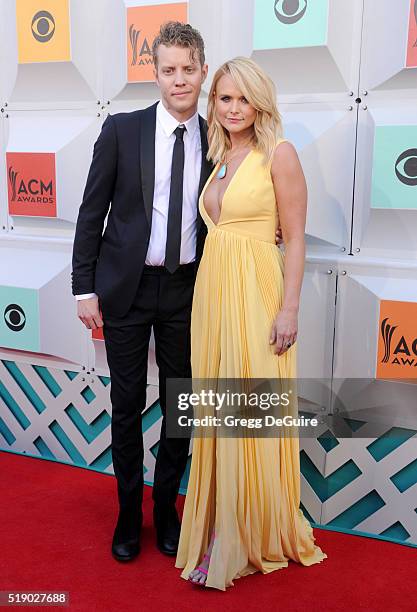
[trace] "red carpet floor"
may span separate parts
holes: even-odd
[[[417,573],[417,549],[362,537],[315,529],[316,541],[329,557],[321,563],[307,568],[291,561],[289,567],[266,575],[257,574],[236,580],[235,585],[225,592],[194,586],[181,579],[172,559],[159,553],[155,546],[155,539],[151,519],[152,512],[151,489],[145,486],[144,519],[141,555],[129,564],[119,564],[110,555],[111,540],[117,512],[115,477],[52,462],[0,452],[1,495],[0,554],[0,590],[64,590],[70,593],[70,611],[147,611],[182,612],[251,610],[297,612],[365,610],[370,611],[417,611],[417,595],[415,583]]]

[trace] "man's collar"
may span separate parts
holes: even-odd
[[[161,101],[158,102],[157,109],[157,120],[159,121],[166,136],[169,137],[180,124],[178,120],[170,114]],[[195,131],[199,126],[198,111],[193,116],[186,121],[182,123],[186,128],[188,134],[190,138],[194,136]]]

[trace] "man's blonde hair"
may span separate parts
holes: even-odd
[[[216,89],[219,79],[224,75],[229,75],[248,102],[256,109],[257,113],[254,125],[254,132],[252,142],[253,146],[263,154],[266,162],[270,161],[278,140],[282,135],[282,126],[281,117],[276,104],[276,92],[274,84],[270,78],[253,60],[243,57],[237,57],[224,63],[215,73],[209,93],[207,114],[209,147],[207,158],[216,163],[224,159],[227,152],[232,146],[228,132],[217,119],[215,113],[216,99]]]
[[[191,25],[176,21],[170,21],[161,25],[159,33],[155,38],[152,45],[152,52],[155,68],[157,68],[158,62],[158,49],[161,44],[168,47],[173,46],[178,46],[184,48],[188,48],[190,52],[190,59],[195,61],[196,55],[199,60],[201,67],[205,65],[205,52],[203,39],[199,31],[192,27]]]

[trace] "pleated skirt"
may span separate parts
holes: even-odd
[[[289,559],[309,567],[328,557],[315,543],[312,527],[300,509],[300,478],[299,441],[297,436],[264,438],[207,436],[193,438],[192,459],[176,563],[176,568],[184,568],[181,577],[187,579],[190,573],[200,562],[208,547],[213,529],[216,535],[205,586],[225,590],[237,578],[259,571],[265,573],[287,567]],[[240,235],[228,230],[214,228],[208,233],[195,284],[191,328],[191,355],[193,379],[214,379],[249,378],[290,379],[296,376],[296,343],[280,357],[274,354],[269,341],[272,324],[282,305],[284,287],[283,276],[284,264],[283,255],[274,244]]]

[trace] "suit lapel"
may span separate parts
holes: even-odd
[[[153,202],[155,179],[155,141],[156,119],[156,111],[157,103],[142,111],[140,130],[140,155],[141,177],[141,184],[146,216],[149,224],[151,226]]]

